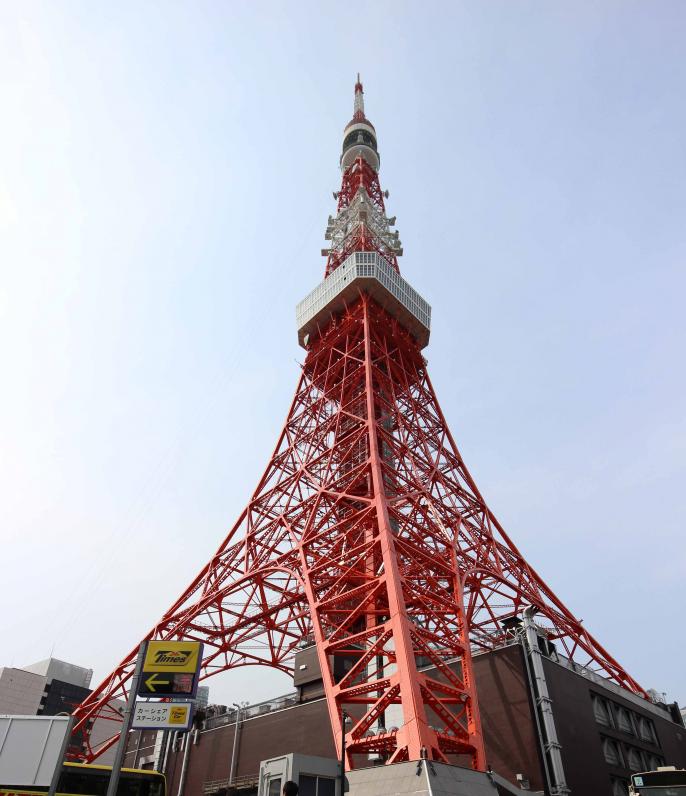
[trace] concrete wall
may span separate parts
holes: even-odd
[[[46,678],[42,676],[19,669],[5,667],[0,669],[0,714],[27,715],[36,715],[46,686]]]
[[[543,790],[545,783],[534,714],[524,664],[522,647],[517,644],[473,657],[474,674],[477,688],[487,762],[493,770],[511,782],[515,782],[517,774],[522,774],[530,783],[531,791]]]
[[[294,752],[332,759],[336,757],[325,700],[318,700],[245,720],[241,727],[238,762],[236,772],[236,777],[258,776],[261,761]],[[185,792],[187,796],[202,794],[203,782],[224,780],[229,778],[235,724],[229,725],[200,733],[198,744],[192,747],[189,760]],[[170,752],[166,774],[171,785],[170,793],[176,794],[181,768],[183,751]]]

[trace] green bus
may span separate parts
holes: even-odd
[[[629,792],[632,796],[686,796],[686,770],[672,767],[660,767],[654,771],[632,774]]]

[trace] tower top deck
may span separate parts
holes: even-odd
[[[423,349],[429,342],[431,307],[400,275],[396,258],[403,253],[398,232],[390,230],[395,224],[395,217],[387,218],[384,201],[389,192],[382,192],[378,179],[379,159],[375,128],[365,116],[363,87],[358,73],[355,86],[353,116],[345,129],[340,165],[343,172],[341,189],[333,195],[338,201],[337,216],[329,217],[325,238],[331,242],[331,248],[321,250],[327,258],[326,278],[296,307],[299,344],[307,349],[312,339],[326,328],[331,317],[340,313],[357,300],[361,292],[367,293],[406,329]]]

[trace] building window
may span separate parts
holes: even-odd
[[[651,720],[643,716],[638,716],[638,721],[639,735],[641,739],[650,743],[656,743],[656,738],[654,728]]]
[[[318,777],[318,785],[317,796],[334,796],[335,792],[335,780],[332,778]]]
[[[605,737],[603,740],[603,751],[606,762],[611,765],[616,766],[622,766],[623,762],[620,748],[617,742],[612,739]]]
[[[646,768],[641,751],[635,747],[628,746],[626,756],[629,769],[633,772],[643,771]]]
[[[602,726],[615,728],[629,735],[637,736],[643,741],[659,747],[659,744],[653,721],[648,717],[617,703],[604,698],[598,694],[590,692],[595,721]]]
[[[268,796],[281,796],[281,777],[271,778],[269,784]]]
[[[606,700],[603,699],[595,694],[592,694],[592,700],[594,715],[597,723],[608,727],[612,726],[612,720],[609,705]]]
[[[616,778],[612,778],[612,796],[628,796],[628,782],[624,780]]]
[[[335,792],[335,779],[327,777],[308,775],[300,775],[299,780],[299,796],[334,796]]]
[[[647,770],[656,770],[658,767],[666,765],[664,759],[658,756],[654,755],[646,755],[648,762]]]
[[[617,727],[624,732],[633,735],[635,734],[630,712],[625,708],[617,705],[616,709]]]

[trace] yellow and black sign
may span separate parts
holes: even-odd
[[[189,705],[173,705],[169,711],[169,718],[168,720],[170,725],[185,725],[187,722],[187,717],[189,709]]]
[[[138,694],[142,696],[172,697],[176,696],[187,697],[194,697],[197,690],[198,675],[202,658],[202,642],[149,641],[148,643],[141,676],[138,687]]]
[[[201,642],[148,641],[143,668],[143,672],[164,672],[187,673],[197,673],[200,664]]]

